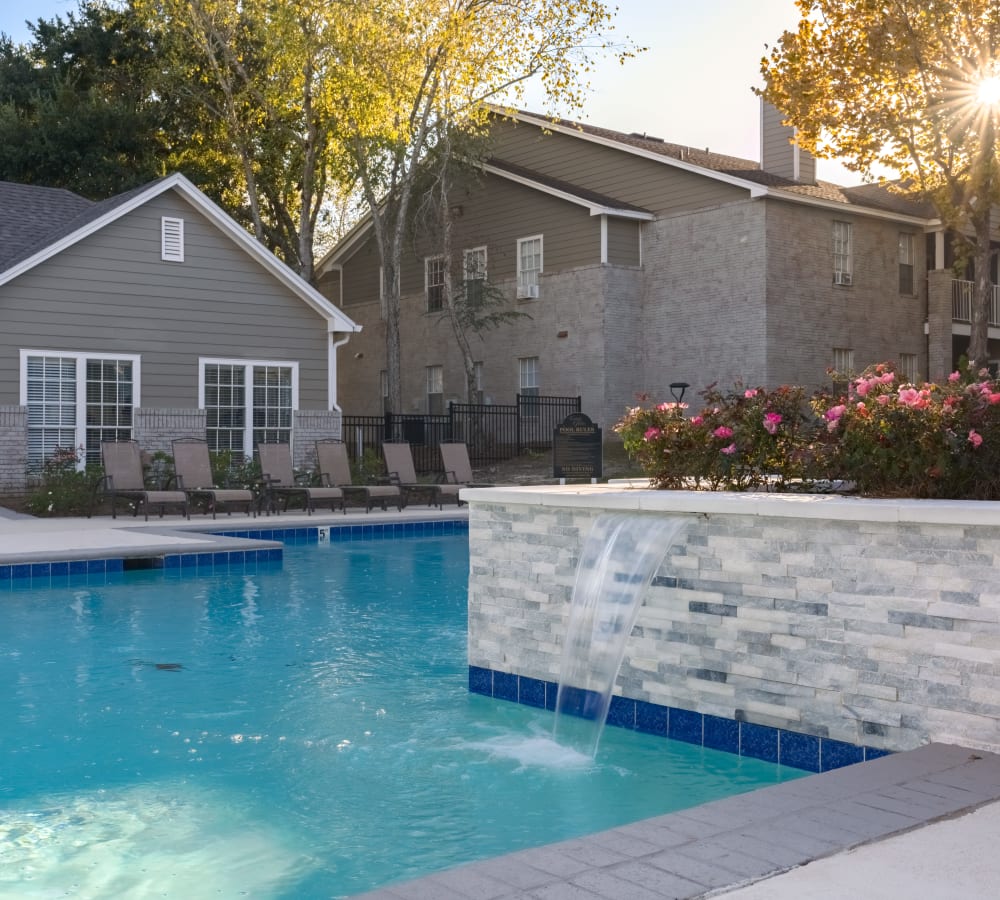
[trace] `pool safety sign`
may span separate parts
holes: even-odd
[[[603,458],[602,430],[584,413],[572,413],[559,425],[554,429],[553,440],[553,475],[557,478],[588,478],[595,479],[602,476]]]

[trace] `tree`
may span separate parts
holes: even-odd
[[[976,279],[968,357],[974,366],[987,362],[988,321],[992,290],[990,279],[990,231],[992,207],[1000,200],[1000,163],[996,128],[1000,114],[1000,5],[994,0],[796,0],[802,16],[795,32],[785,32],[760,65],[766,84],[758,93],[784,113],[787,122],[796,128],[799,145],[821,157],[844,157],[849,167],[871,178],[875,166],[887,167],[900,175],[895,187],[932,202],[944,222],[953,232],[965,257],[973,257]]]
[[[337,61],[342,5],[318,0],[277,3],[259,0],[129,0],[158,32],[164,49],[165,89],[185,97],[205,110],[206,120],[191,144],[194,155],[212,153],[231,162],[234,177],[221,198],[267,247],[275,251],[306,280],[314,279],[315,238],[323,216],[330,213],[345,171],[337,152],[340,130],[331,113],[330,95],[339,88]]]
[[[171,153],[165,127],[174,114],[173,103],[149,90],[157,53],[154,39],[128,10],[117,10],[103,4],[81,4],[78,13],[29,25],[33,39],[21,46],[0,35],[0,179],[66,188],[93,199],[103,199],[160,176]]]
[[[492,104],[502,100],[516,105],[528,80],[537,76],[552,107],[580,108],[587,85],[583,79],[597,53],[614,53],[622,62],[636,51],[629,47],[612,48],[605,36],[613,31],[613,14],[601,0],[429,0],[418,4],[403,0],[344,0],[345,18],[340,49],[340,70],[344,85],[337,116],[353,168],[370,210],[372,230],[380,253],[385,306],[387,389],[391,410],[401,410],[400,353],[400,269],[406,231],[420,166],[450,127],[472,132],[486,128]]]

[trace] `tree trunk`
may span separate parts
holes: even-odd
[[[971,325],[968,352],[969,364],[974,371],[988,364],[988,331],[993,292],[990,267],[991,258],[990,235],[990,210],[987,205],[984,213],[975,217],[974,224],[976,239],[976,246],[974,259],[975,281],[971,315]]]

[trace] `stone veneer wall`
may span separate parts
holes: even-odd
[[[547,682],[557,681],[562,640],[581,543],[595,517],[605,511],[631,511],[638,515],[681,515],[688,523],[651,586],[628,644],[615,692],[635,700],[886,750],[905,750],[936,740],[1000,752],[1000,504],[922,501],[896,502],[822,496],[726,495],[587,487],[466,490],[470,511],[469,665]]]
[[[316,469],[316,461],[315,441],[325,439],[342,439],[342,414],[335,410],[299,410],[294,412],[293,431],[293,466],[312,470]]]
[[[206,439],[207,414],[205,410],[184,408],[138,408],[134,410],[133,431],[135,439],[142,450],[150,454],[160,451],[172,456],[172,441],[181,438],[193,438]]]

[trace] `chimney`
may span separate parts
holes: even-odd
[[[795,141],[795,129],[782,124],[782,115],[773,105],[761,99],[761,168],[765,171],[802,184],[816,184],[815,159],[809,152],[798,147]]]

